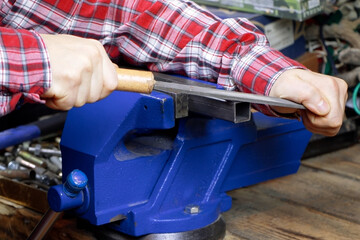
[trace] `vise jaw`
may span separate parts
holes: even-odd
[[[202,228],[218,220],[222,212],[231,209],[231,199],[225,192],[296,172],[300,164],[300,160],[311,135],[299,121],[266,117],[259,113],[250,114],[250,106],[246,105],[240,117],[230,117],[231,121],[216,118],[219,105],[210,110],[205,105],[215,106],[204,99],[187,98],[187,106],[186,117],[176,118],[178,99],[184,99],[184,96],[154,92],[150,95],[120,92],[114,92],[107,98],[95,103],[71,110],[68,114],[62,137],[61,147],[63,159],[63,175],[67,176],[73,169],[80,169],[88,176],[89,203],[86,211],[78,215],[95,225],[107,225],[120,232],[135,236],[140,236],[153,233],[167,233],[184,232]],[[199,114],[193,113],[194,109],[200,106]]]

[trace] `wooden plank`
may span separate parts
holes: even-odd
[[[49,207],[47,200],[47,192],[33,187],[20,182],[16,181],[0,176],[0,197],[7,199],[26,207],[41,213],[45,213]]]
[[[256,186],[245,189],[239,190],[230,193],[234,200],[232,209],[223,215],[227,225],[227,231],[241,239],[273,240],[292,239],[335,239],[339,240],[346,239],[357,239],[360,235],[360,225],[316,210],[316,209],[295,203],[286,199],[270,196],[261,192]]]
[[[27,238],[40,220],[43,215],[15,203],[8,201],[4,199],[0,199],[0,239],[13,240],[27,239]],[[84,229],[81,229],[78,227],[76,219],[72,218],[67,218],[63,217],[56,221],[53,227],[46,238],[46,240],[63,240],[67,239],[78,240],[96,240],[92,233]]]
[[[346,177],[353,178],[360,181],[360,145],[358,144],[348,148],[344,149],[336,152],[327,154],[306,160],[302,162],[302,165],[316,169],[327,171],[334,174],[341,175]]]
[[[351,178],[348,178],[326,172],[303,167],[302,166],[297,174],[281,178],[258,185],[253,188],[254,191],[268,195],[268,196],[286,201],[294,205],[300,205],[316,211],[359,224],[360,224],[360,182]]]
[[[297,174],[259,184],[245,189],[238,189],[229,194],[234,198],[232,209],[223,215],[227,225],[227,230],[234,236],[238,236],[238,239],[343,239],[359,239],[360,233],[360,145],[358,144],[349,148],[317,157],[304,161]]]

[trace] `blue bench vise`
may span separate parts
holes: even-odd
[[[223,239],[225,232],[225,226],[221,219],[221,214],[231,208],[231,197],[227,195],[228,191],[244,187],[297,172],[301,157],[307,145],[311,135],[304,127],[300,121],[269,117],[257,112],[251,112],[250,103],[238,103],[185,95],[174,92],[163,93],[154,91],[151,95],[123,92],[115,92],[103,100],[69,111],[62,136],[61,147],[63,162],[63,176],[70,174],[75,168],[85,173],[88,179],[87,187],[82,196],[83,204],[73,211],[92,224],[111,231],[141,239]],[[55,211],[65,210],[55,206]],[[130,239],[118,237],[113,239]]]

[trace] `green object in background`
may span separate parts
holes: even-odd
[[[299,21],[303,21],[316,15],[317,15],[323,11],[326,0],[256,0],[258,1],[250,0],[194,0],[196,3],[212,6],[218,7],[247,12],[258,13],[271,16],[282,18],[290,19]]]
[[[357,103],[358,92],[360,88],[360,83],[358,83],[354,90],[352,98],[354,109],[357,114],[360,115],[360,111]]]

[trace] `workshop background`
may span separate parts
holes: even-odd
[[[301,164],[299,170],[295,173],[260,182],[256,182],[228,192],[232,199],[231,209],[221,214],[226,226],[226,233],[218,238],[227,240],[238,239],[360,239],[360,161],[359,126],[360,50],[360,0],[251,0],[194,0],[221,18],[236,17],[246,17],[267,35],[272,46],[292,58],[297,60],[312,70],[344,79],[349,85],[349,99],[346,106],[346,116],[339,134],[333,137],[326,137],[313,134],[301,156]],[[0,119],[0,239],[26,239],[49,208],[47,193],[50,187],[61,184],[63,176],[60,144],[65,123],[68,113],[51,110],[40,104],[28,104]],[[78,217],[73,212],[61,214],[47,235],[46,239],[103,239],[93,225]],[[127,236],[110,238],[105,239],[138,239]],[[198,214],[199,208],[187,209],[193,214]]]

